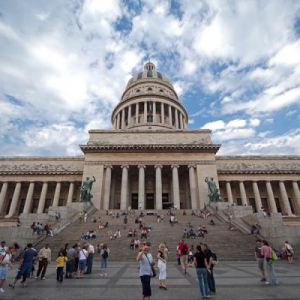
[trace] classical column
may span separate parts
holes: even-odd
[[[161,165],[157,165],[155,166],[156,174],[156,183],[155,187],[156,191],[156,208],[157,210],[161,210],[162,208],[162,167]]]
[[[177,130],[179,127],[178,112],[178,111],[175,107],[175,126]]]
[[[128,110],[128,114],[127,125],[128,127],[131,123],[131,112],[132,114],[131,109],[131,105],[129,105]]]
[[[26,198],[25,203],[24,210],[23,208],[23,213],[27,214],[30,213],[30,210],[32,203],[34,188],[35,183],[34,182],[30,182]]]
[[[157,102],[153,101],[153,123],[156,123],[156,103]]]
[[[266,181],[266,187],[268,199],[269,205],[270,207],[269,208],[271,213],[276,213],[278,212],[277,209],[275,200],[272,188],[270,181]]]
[[[39,201],[37,213],[39,214],[44,213],[46,197],[48,187],[48,183],[46,182],[43,183],[43,184],[41,193]]]
[[[173,197],[174,207],[177,207],[175,208],[180,209],[180,196],[179,181],[178,170],[179,166],[177,165],[173,165],[172,167],[171,165],[172,171],[172,181],[173,193]]]
[[[117,125],[116,129],[120,129],[120,112],[118,112],[117,117]]]
[[[124,129],[125,127],[125,109],[126,108],[122,109],[122,113],[121,124],[121,129]]]
[[[196,187],[195,170],[195,166],[191,165],[189,167],[188,165],[189,171],[189,179],[190,187],[191,203],[192,209],[197,209],[197,204],[196,191]]]
[[[164,123],[165,115],[164,107],[164,103],[161,103],[161,123]]]
[[[69,190],[68,195],[67,201],[67,205],[71,204],[73,199],[74,187],[74,182],[70,182]]]
[[[171,105],[168,106],[169,118],[169,125],[173,126],[172,125],[172,109]]]
[[[106,166],[105,178],[104,193],[104,199],[103,208],[104,210],[108,210],[109,208],[110,193],[111,189],[111,178],[112,166]]]
[[[232,194],[231,185],[230,181],[226,181],[226,188],[228,200],[228,201],[231,205],[233,202],[233,198]]]
[[[16,212],[17,205],[19,200],[21,188],[21,182],[17,182],[15,188],[11,204],[9,212],[7,216],[5,217],[12,217]]]
[[[58,207],[60,195],[61,186],[61,182],[57,182],[56,185],[55,191],[54,195],[53,202],[52,206],[54,207]]]
[[[247,200],[246,192],[245,190],[244,183],[245,182],[241,181],[239,183],[240,192],[242,203],[242,205],[248,205]]]
[[[135,124],[138,124],[139,108],[139,103],[136,103],[136,109],[135,120]]]
[[[141,208],[143,211],[145,208],[145,170],[146,166],[138,166],[139,171],[139,175],[138,192],[138,197],[139,209],[141,205]]]
[[[257,183],[258,182],[254,181],[252,183],[254,193],[255,201],[256,211],[259,212],[261,211],[262,203],[261,204],[261,199]]]
[[[280,191],[281,199],[283,206],[283,211],[289,216],[293,215],[291,209],[288,197],[285,186],[283,181],[279,181],[279,185]]]
[[[128,172],[129,166],[125,165],[120,167],[122,168],[122,171],[121,188],[121,197],[120,208],[121,210],[125,210],[127,207],[127,198],[128,180]]]
[[[292,184],[295,197],[296,202],[295,200],[295,202],[297,206],[297,211],[299,216],[300,214],[300,194],[298,185],[297,181],[293,181]],[[1,213],[1,209],[0,211]]]
[[[180,128],[183,129],[184,129],[183,116],[181,112],[180,113],[179,117],[180,115]]]
[[[0,215],[4,212],[2,212],[4,204],[6,197],[7,190],[8,186],[8,182],[3,182],[2,189],[1,187],[0,202]]]
[[[149,102],[145,101],[144,102],[144,123],[147,123],[147,103]]]

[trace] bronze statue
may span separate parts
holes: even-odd
[[[206,177],[205,182],[207,183],[209,190],[209,195],[208,193],[209,201],[210,202],[218,202],[219,200],[219,195],[218,190],[216,184],[213,180],[213,177],[209,178],[210,177]]]
[[[93,184],[96,180],[94,176],[93,175],[93,180],[88,177],[87,176],[85,182],[84,180],[81,187],[80,188],[80,196],[81,202],[89,202],[93,196],[91,193],[92,186]]]

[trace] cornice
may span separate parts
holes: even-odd
[[[11,170],[13,171],[0,171],[0,175],[82,175],[83,173],[83,171],[60,171],[62,172],[54,171],[15,171]]]
[[[300,170],[218,170],[217,168],[217,173],[221,175],[222,174],[243,174],[300,174]]]
[[[188,168],[189,165],[192,165],[196,167],[196,165],[214,165],[215,161],[196,160],[190,161],[192,160],[186,161],[176,160],[176,162],[172,161],[160,161],[159,163],[156,161],[136,161],[132,162],[128,161],[88,161],[85,162],[85,165],[110,165],[114,166],[118,165],[119,166],[123,165],[130,166],[152,166],[154,167],[158,165],[163,166],[173,166],[174,164],[182,166],[186,166]]]
[[[221,145],[217,144],[193,144],[189,145],[185,144],[186,145],[158,144],[154,144],[156,145],[150,144],[146,145],[142,144],[136,145],[80,145],[81,150],[85,153],[94,152],[112,152],[116,151],[121,152],[136,151],[140,152],[141,151],[176,151],[174,152],[183,151],[211,152],[215,153],[218,151]]]

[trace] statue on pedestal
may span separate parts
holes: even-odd
[[[92,186],[93,184],[96,180],[94,176],[93,175],[93,180],[88,177],[87,176],[85,182],[84,180],[81,187],[80,188],[80,201],[83,202],[90,202],[93,195],[91,193]]]
[[[215,182],[214,183],[213,177],[209,178],[210,177],[206,177],[205,182],[207,183],[209,191],[208,198],[209,196],[209,203],[213,202],[217,202],[220,201],[219,196],[218,189]]]

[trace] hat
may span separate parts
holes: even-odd
[[[152,245],[150,244],[152,243],[148,242],[145,244],[149,247]]]

